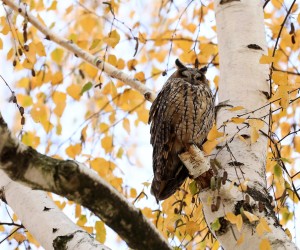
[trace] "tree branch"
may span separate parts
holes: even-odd
[[[27,147],[12,136],[0,113],[0,165],[7,175],[14,180],[23,183],[32,188],[52,192],[67,198],[81,204],[89,209],[104,221],[104,223],[117,232],[126,242],[132,249],[171,249],[167,242],[163,238],[153,225],[144,217],[140,210],[128,203],[126,199],[94,172],[82,164],[75,161],[55,159],[39,153],[31,147]]]
[[[139,92],[144,95],[145,99],[152,102],[155,98],[156,95],[142,83],[136,79],[126,74],[118,69],[112,65],[108,63],[103,61],[96,56],[94,56],[85,51],[71,41],[66,39],[62,38],[41,24],[41,22],[29,12],[26,10],[27,5],[23,4],[18,5],[14,1],[10,0],[3,0],[4,5],[5,4],[24,17],[26,17],[29,22],[35,27],[43,34],[44,34],[47,39],[53,41],[84,60],[88,63],[99,69],[103,71],[110,76],[119,80],[123,82],[133,88]]]
[[[70,220],[54,203],[45,192],[41,191],[33,190],[11,180],[4,172],[0,170],[0,187],[2,191],[2,199],[16,212],[18,217],[22,222],[22,223],[45,249],[58,249],[53,246],[66,247],[63,249],[74,249],[74,248],[83,250],[92,248],[94,249],[109,250],[109,248],[99,243],[85,231]]]

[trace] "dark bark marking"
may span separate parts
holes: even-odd
[[[250,44],[246,46],[250,49],[259,50],[263,50],[259,45],[255,44]]]

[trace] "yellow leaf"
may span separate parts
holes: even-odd
[[[293,140],[294,141],[294,145],[296,152],[300,153],[300,136],[295,136]]]
[[[80,143],[74,145],[70,145],[70,146],[66,148],[66,153],[69,157],[74,159],[75,157],[81,153],[82,147]]]
[[[188,25],[187,24],[187,29],[192,33],[194,33],[197,27],[195,24],[191,23]]]
[[[129,119],[125,118],[123,120],[123,125],[124,129],[128,132],[129,135],[130,133],[130,124]]]
[[[68,15],[73,9],[73,5],[71,5],[66,9],[65,14],[66,15]]]
[[[63,80],[63,76],[62,72],[59,71],[57,72],[56,73],[52,75],[51,80],[51,84],[54,85],[60,84]]]
[[[245,235],[243,232],[242,234],[238,240],[237,239],[237,244],[238,246],[242,244],[244,241]]]
[[[68,96],[69,94],[73,99],[78,100],[80,99],[81,95],[81,86],[77,84],[71,84],[67,89]]]
[[[2,51],[3,47],[3,42],[1,38],[0,39],[0,48]]]
[[[87,226],[82,226],[82,228],[90,234],[92,234],[94,229],[93,227]]]
[[[203,145],[203,150],[206,154],[210,154],[217,145],[218,143],[218,142],[216,139],[212,141],[206,141]]]
[[[124,151],[124,149],[120,147],[118,151],[116,156],[118,157],[116,158],[122,158]]]
[[[7,54],[7,58],[5,59],[10,60],[14,53],[14,49],[12,47]]]
[[[45,53],[44,44],[43,46],[42,42],[37,42],[35,45],[37,54],[40,56],[46,56],[46,51]]]
[[[218,87],[219,85],[219,76],[215,76],[214,80],[213,81],[217,90]]]
[[[237,111],[245,109],[243,106],[238,106],[234,107],[227,110],[232,112],[234,111]]]
[[[90,160],[90,165],[94,170],[98,172],[100,176],[104,176],[109,174],[108,173],[113,171],[114,170],[116,166],[113,162],[105,160],[104,158],[96,158],[91,161]]]
[[[290,231],[287,227],[285,230],[284,228],[285,233],[286,233],[290,240],[292,240],[292,236]]]
[[[40,143],[40,137],[36,136],[31,132],[26,132],[22,137],[22,141],[25,145],[30,146],[34,148],[38,148],[37,147]]]
[[[47,10],[56,10],[57,6],[57,1],[53,1],[51,5]]]
[[[139,81],[144,82],[145,80],[145,74],[143,72],[139,72],[135,74],[134,78],[138,79]]]
[[[253,222],[259,220],[259,218],[255,215],[247,211],[242,212],[244,213],[247,218],[248,218],[250,222]]]
[[[29,78],[25,77],[27,78],[22,78],[18,81],[17,86],[19,88],[25,88],[25,89],[29,88]]]
[[[19,94],[16,95],[18,103],[18,104],[23,107],[27,107],[32,105],[33,103],[31,96],[27,95]]]
[[[277,9],[281,9],[282,5],[282,1],[276,0],[271,0],[272,5]]]
[[[200,230],[200,225],[194,221],[190,221],[186,222],[186,233],[190,235],[191,236],[193,236],[196,232]]]
[[[77,220],[77,225],[82,226],[84,226],[86,224],[87,220],[86,215],[81,215],[78,221]]]
[[[110,153],[112,151],[113,147],[113,141],[112,136],[108,136],[104,137],[101,141],[101,144],[104,149],[106,153]]]
[[[26,237],[24,235],[17,232],[16,231],[13,235],[13,238],[19,243],[21,243],[26,240]]]
[[[109,63],[114,66],[118,65],[117,64],[117,59],[115,55],[111,54],[108,56],[108,63]]]
[[[111,181],[110,179],[110,184],[115,188],[120,191],[123,183],[123,179],[122,178],[114,177]]]
[[[135,198],[137,195],[136,189],[135,188],[131,188],[130,191],[130,196],[131,198]]]
[[[259,136],[259,130],[264,127],[264,122],[260,120],[256,119],[251,119],[250,121],[249,119],[249,124],[251,127],[251,143],[254,143],[258,140]]]
[[[238,215],[237,216],[237,220],[236,224],[238,231],[241,231],[243,223],[243,220],[241,214],[240,214]]]
[[[113,48],[118,44],[120,40],[120,36],[116,30],[113,30],[113,31],[109,33],[108,38],[107,36],[104,40],[107,44]]]
[[[32,65],[34,65],[36,61],[36,50],[35,45],[33,42],[29,44],[29,49],[28,51],[24,50],[24,54],[26,55],[26,59],[29,60]]]
[[[142,109],[139,109],[137,112],[139,121],[140,121],[145,124],[148,124],[149,114],[148,112],[144,112],[146,111]]]
[[[274,57],[265,55],[262,55],[259,62],[261,64],[269,64],[273,62],[274,62]]]
[[[218,52],[218,48],[215,44],[209,43],[200,43],[199,46],[201,55],[207,57],[205,58],[212,56],[210,55],[214,55]]]
[[[8,23],[3,23],[5,24],[1,24],[3,25],[3,30],[2,28],[1,32],[3,35],[7,35],[11,30],[10,25],[9,27]]]
[[[27,57],[23,62],[22,65],[24,68],[32,70],[30,69],[33,69],[33,65],[34,66],[30,60],[29,61]]]
[[[118,95],[117,89],[114,83],[112,81],[108,83],[102,88],[102,93],[105,95],[111,95],[112,99],[113,98]],[[118,99],[119,98],[115,99],[117,105],[118,103]]]
[[[135,59],[131,59],[133,60],[129,60],[127,63],[127,66],[129,70],[135,70],[135,66],[137,65],[137,60]]]
[[[246,180],[245,180],[240,184],[238,188],[240,190],[238,191],[245,192],[247,190],[248,186],[247,185],[249,181],[247,178]]]
[[[287,73],[276,71],[274,72],[273,72],[272,76],[272,80],[278,85],[287,84],[288,77]]]
[[[286,122],[282,122],[280,125],[281,133],[282,137],[284,137],[290,133],[291,125],[290,123]]]
[[[216,241],[212,244],[214,245],[212,246],[211,250],[218,250],[220,246],[218,241]]]
[[[223,136],[225,134],[221,132],[218,132],[217,127],[216,129],[216,125],[215,124],[208,134],[207,139],[210,141],[216,140],[215,139]]]
[[[76,203],[75,210],[75,218],[79,218],[81,215],[81,206],[77,204]]]
[[[99,242],[103,244],[105,242],[106,238],[106,231],[104,223],[101,221],[96,221],[95,225],[96,235],[96,240],[100,241]]]
[[[256,228],[256,231],[259,236],[262,236],[264,232],[272,232],[272,231],[269,226],[267,222],[264,218],[260,218],[259,222]]]
[[[244,118],[234,117],[230,120],[234,123],[239,124],[243,123],[246,119]]]
[[[89,77],[93,78],[96,77],[97,73],[98,73],[98,69],[95,67],[89,64],[84,62],[85,63],[82,63],[79,67],[79,69],[83,70],[85,74],[86,73]]]
[[[267,239],[262,239],[260,243],[259,248],[261,250],[271,250],[271,246],[269,240]]]
[[[44,103],[39,102],[35,104],[34,104],[31,110],[31,116],[36,123],[40,123],[44,122],[48,120],[48,110]]]
[[[59,117],[61,117],[65,108],[66,104],[66,94],[62,92],[56,91],[53,94],[53,100],[56,105],[55,110],[54,108],[54,113]]]
[[[146,33],[140,33],[139,31],[139,35],[138,38],[141,43],[145,44],[147,42],[146,37]]]
[[[119,69],[124,69],[125,65],[125,63],[123,59],[118,59],[117,66],[115,66]]]
[[[235,224],[236,224],[237,220],[237,216],[232,213],[233,212],[228,212],[227,214],[226,212],[225,219],[228,220],[230,223]]]
[[[92,32],[95,27],[97,27],[97,19],[92,15],[86,15],[81,19],[80,24],[85,32],[90,33]]]
[[[108,131],[109,129],[109,125],[105,123],[100,123],[99,127],[100,133],[103,133]]]
[[[57,48],[51,52],[51,56],[52,60],[58,64],[60,64],[62,61],[64,53],[64,50],[60,48]]]
[[[187,53],[188,52],[191,50],[192,46],[194,43],[192,41],[184,40],[176,40],[178,41],[174,41],[174,45],[175,43],[182,51]]]
[[[87,124],[81,131],[81,140],[86,141],[87,137],[87,131],[86,133],[88,126]]]

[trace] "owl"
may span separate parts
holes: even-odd
[[[151,139],[150,141],[153,147],[153,168],[154,176],[151,187],[151,192],[155,197],[157,201],[166,199],[174,193],[182,184],[189,174],[187,169],[179,159],[178,154],[187,151],[190,145],[195,144],[200,148],[213,125],[215,111],[214,98],[209,86],[209,83],[205,76],[207,67],[200,69],[186,67],[177,59],[175,62],[177,67],[177,71],[171,75],[156,98],[151,107],[149,117]]]

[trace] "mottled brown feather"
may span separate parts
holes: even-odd
[[[204,74],[201,70],[183,67],[176,71],[167,81],[151,106],[149,118],[151,138],[151,143],[153,146],[153,165],[154,177],[152,182],[151,191],[157,200],[162,200],[167,198],[173,194],[182,184],[188,176],[188,172],[186,168],[179,159],[178,154],[186,151],[189,145],[194,144],[201,146],[213,124],[214,112],[214,99]]]

